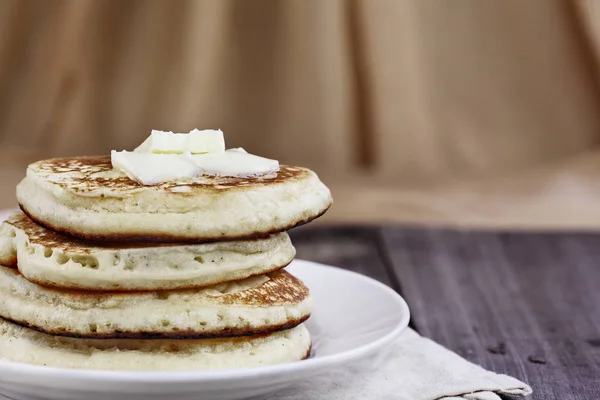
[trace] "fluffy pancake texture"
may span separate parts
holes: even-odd
[[[308,332],[303,325],[287,330],[264,335],[238,338],[183,340],[83,339],[79,339],[53,336],[22,327],[0,319],[0,359],[33,364],[67,368],[109,370],[165,371],[188,370],[205,370],[245,368],[300,360],[306,358],[310,350],[310,340]]]
[[[26,178],[17,186],[17,196],[20,206],[33,220],[52,229],[83,238],[125,241],[194,242],[221,240],[256,236],[283,231],[311,220],[323,214],[332,203],[330,192],[313,171],[304,168],[283,165],[277,174],[252,178],[214,177],[205,176],[153,186],[143,186],[112,168],[109,157],[79,157],[39,161],[29,166]]]
[[[312,310],[312,300],[308,290],[301,281],[284,271],[280,271],[201,289],[170,291],[116,293],[71,291],[46,287],[27,281],[15,269],[0,267],[0,317],[45,333],[73,337],[106,338],[197,338],[251,335],[294,327],[308,318]]]
[[[286,266],[294,259],[295,251],[287,233],[273,234],[263,239],[258,239],[182,245],[164,245],[152,244],[91,242],[60,234],[37,225],[22,213],[16,213],[3,223],[0,229],[0,264],[12,267],[18,266],[19,270],[28,280],[45,285],[67,288],[91,290],[162,290],[201,287],[274,271]]]

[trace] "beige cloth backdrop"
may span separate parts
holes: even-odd
[[[131,149],[153,128],[186,132],[194,127],[224,129],[229,146],[242,146],[253,152],[315,169],[334,190],[336,204],[326,221],[359,222],[403,221],[486,226],[600,228],[600,153],[597,148],[600,137],[600,1],[361,0],[113,1],[108,0],[38,1],[0,0],[0,206],[14,205],[13,189],[28,162],[49,156],[106,153],[112,149]]]

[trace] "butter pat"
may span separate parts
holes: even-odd
[[[188,139],[187,134],[175,134],[171,132],[152,130],[150,136],[139,146],[133,152],[142,153],[182,153],[187,151],[189,139]]]
[[[218,176],[223,176],[246,177],[263,175],[273,173],[279,171],[279,165],[278,161],[261,157],[243,152],[238,149],[232,149],[221,153],[193,154],[186,155],[190,162],[200,170],[202,174]]]
[[[188,135],[189,144],[188,145],[188,151],[193,154],[202,153],[217,153],[225,151],[225,143],[223,133],[221,130],[203,130],[193,129]]]
[[[279,165],[278,161],[261,157],[248,153],[242,148],[237,148],[226,150],[222,130],[199,130],[195,129],[188,134],[183,134],[153,130],[148,138],[132,152],[124,151],[119,152],[112,150],[111,155],[111,161],[114,169],[120,170],[130,178],[143,185],[156,185],[166,182],[188,180],[198,176],[204,175],[228,177],[252,177],[272,174],[279,171]]]
[[[190,178],[199,174],[198,168],[191,163],[182,154],[159,154],[123,151],[119,152],[113,150],[111,153],[111,160],[113,168],[121,170],[131,179],[143,185],[154,185],[183,178]]]
[[[218,130],[199,130],[195,129],[188,134],[176,133],[156,130],[152,130],[150,136],[139,146],[133,152],[140,153],[175,154],[180,154],[188,152],[193,153],[198,153],[221,152],[225,151],[225,144],[222,131]]]

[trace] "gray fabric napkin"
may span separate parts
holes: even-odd
[[[368,362],[362,362],[343,368],[333,370],[329,373],[296,385],[292,388],[271,396],[269,400],[310,400],[317,399],[340,400],[500,400],[499,394],[514,397],[524,397],[533,392],[529,386],[510,376],[498,374],[485,370],[432,341],[419,335],[411,329],[407,329],[395,342],[375,356]]]

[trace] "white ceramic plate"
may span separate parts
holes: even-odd
[[[116,372],[62,369],[0,361],[0,393],[17,400],[34,399],[78,400],[85,399],[142,399],[146,400],[213,399],[244,399],[276,392],[302,380],[336,367],[342,367],[362,359],[389,343],[405,329],[409,320],[409,310],[404,300],[390,288],[374,280],[355,273],[306,261],[296,260],[287,269],[302,280],[310,289],[315,301],[315,311],[307,323],[313,342],[313,352],[308,360],[278,365],[236,370],[203,372]]]

